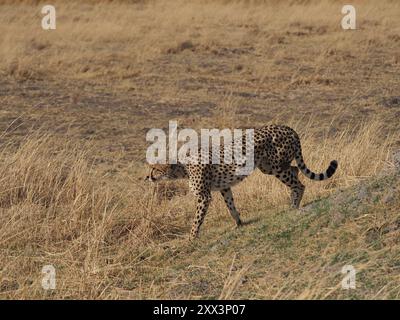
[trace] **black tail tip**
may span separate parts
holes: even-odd
[[[338,162],[336,160],[332,160],[334,161],[331,161],[329,167],[327,171],[327,177],[330,178],[335,172],[338,166]]]

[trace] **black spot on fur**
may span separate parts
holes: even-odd
[[[324,175],[325,174],[321,173],[319,175],[319,180],[324,180]]]
[[[312,172],[310,176],[310,179],[315,179],[315,173]]]

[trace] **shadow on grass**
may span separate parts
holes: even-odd
[[[261,220],[260,217],[256,217],[245,221],[242,221],[242,226],[246,226],[260,221]]]

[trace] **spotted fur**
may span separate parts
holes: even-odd
[[[313,173],[306,165],[303,159],[299,135],[291,127],[276,125],[268,125],[254,131],[254,161],[255,167],[265,174],[274,176],[291,189],[291,204],[293,208],[299,208],[305,188],[298,178],[299,169],[309,179],[321,181],[331,177],[335,172],[338,166],[337,161],[333,160],[326,171],[322,173]],[[195,161],[185,164],[158,164],[150,166],[150,174],[147,178],[151,181],[156,181],[162,179],[171,179],[188,178],[190,188],[197,199],[197,208],[190,235],[190,240],[198,237],[199,229],[205,218],[211,198],[211,191],[220,191],[232,217],[239,227],[242,223],[239,213],[235,207],[231,187],[245,179],[247,175],[237,175],[237,169],[244,166],[236,163],[228,164],[223,163],[217,164],[203,164],[199,161]],[[242,153],[245,154],[245,138],[243,136]],[[224,151],[221,146],[220,159],[223,159]],[[297,166],[290,165],[294,159]],[[204,156],[200,153],[197,160]]]

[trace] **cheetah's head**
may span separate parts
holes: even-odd
[[[146,180],[153,182],[160,180],[167,180],[178,179],[186,177],[186,171],[183,165],[179,164],[152,164],[154,165],[150,165],[150,172],[148,176],[147,175]]]

